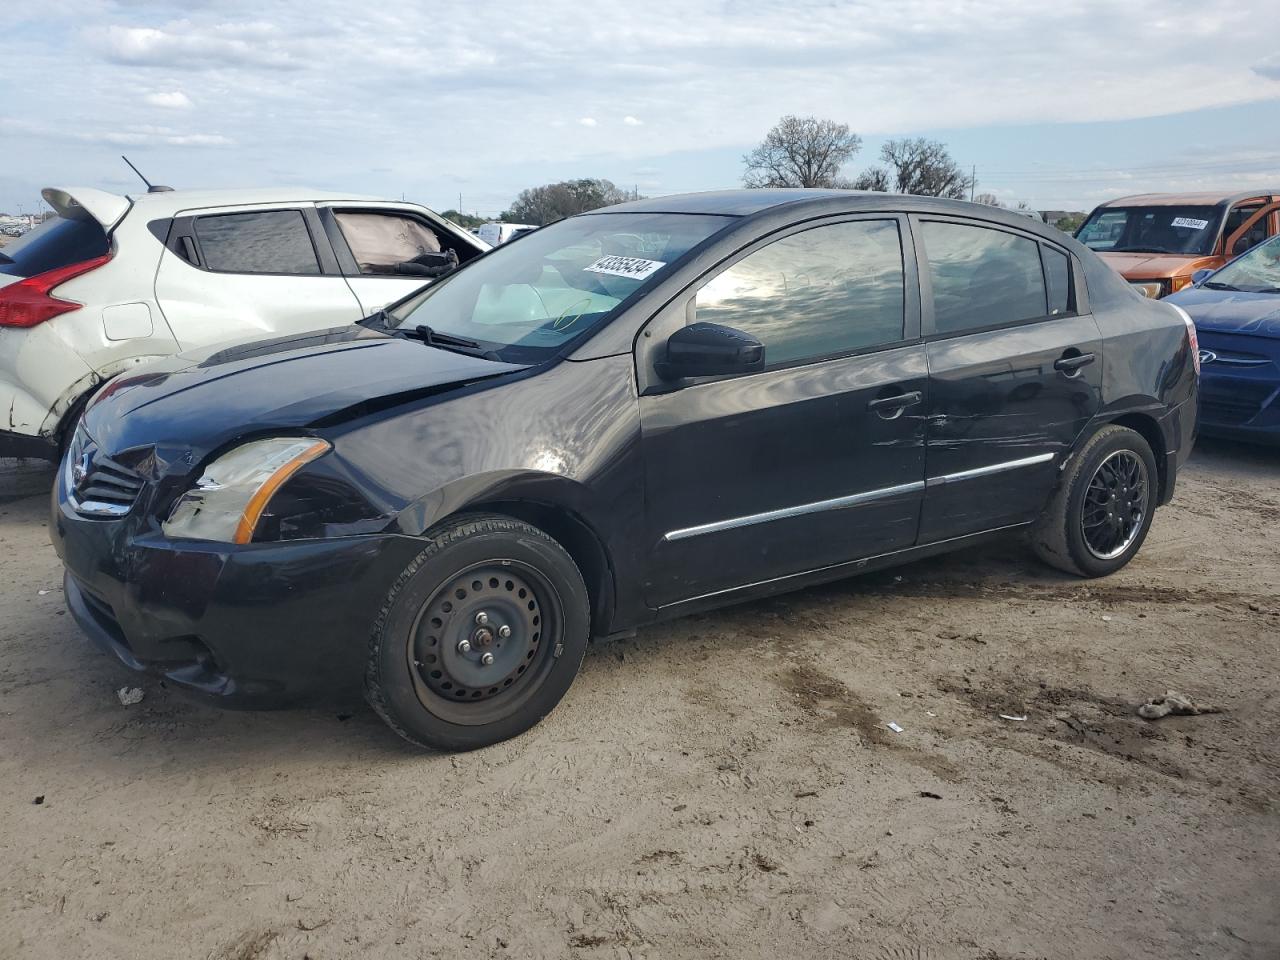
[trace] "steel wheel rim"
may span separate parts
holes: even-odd
[[[1085,546],[1094,557],[1101,560],[1112,560],[1124,554],[1131,546],[1141,530],[1149,508],[1149,480],[1146,465],[1140,456],[1129,450],[1120,450],[1108,455],[1097,468],[1086,489],[1081,509],[1080,526]]]
[[[467,725],[491,723],[515,712],[537,689],[554,662],[563,618],[560,597],[548,579],[532,566],[513,560],[494,560],[470,566],[446,579],[420,608],[407,637],[406,652],[414,690],[424,707],[444,720]]]

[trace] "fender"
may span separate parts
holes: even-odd
[[[73,415],[80,410],[100,387],[115,376],[147,363],[166,358],[167,354],[120,358],[90,372],[75,382],[62,393],[49,411],[38,432],[41,437],[55,444],[59,442]]]

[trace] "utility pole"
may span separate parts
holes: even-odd
[[[976,183],[976,164],[973,164],[971,172],[971,179],[970,202],[974,202]]]

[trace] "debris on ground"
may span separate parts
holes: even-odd
[[[43,805],[45,801],[45,795],[42,794],[35,797],[32,802],[35,805]]]
[[[1012,721],[1027,721],[1027,715],[1019,715],[1001,714],[998,716],[1002,719]]]
[[[122,687],[117,692],[117,696],[121,705],[126,706],[136,705],[142,701],[145,695],[142,688],[134,688]]]
[[[1174,690],[1167,690],[1164,696],[1150,699],[1139,707],[1137,712],[1140,717],[1151,721],[1170,715],[1197,715],[1217,713],[1221,712],[1221,708],[1199,703],[1190,697]]]
[[[890,721],[886,725],[890,730],[896,733],[904,732],[904,728],[899,725],[895,722]]]

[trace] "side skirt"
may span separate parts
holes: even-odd
[[[717,591],[667,605],[656,610],[655,621],[665,620],[746,601],[767,597],[890,567],[1000,539],[1031,526],[1033,520],[860,559]]]

